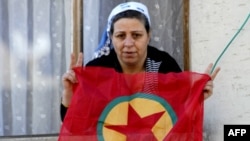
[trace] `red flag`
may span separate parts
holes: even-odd
[[[209,75],[192,72],[170,73],[165,74],[148,72],[130,75],[116,72],[115,69],[99,67],[87,67],[83,68],[74,68],[79,82],[74,88],[74,94],[60,131],[59,141],[202,141],[203,113],[203,102],[204,100],[202,92],[205,84],[210,79]]]

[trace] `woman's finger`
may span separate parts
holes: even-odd
[[[210,75],[211,79],[214,80],[220,70],[220,67],[218,67],[211,73],[213,65],[211,62],[206,69],[205,72],[205,73]]]
[[[83,53],[79,53],[78,58],[76,63],[76,67],[79,67],[83,65]]]
[[[73,70],[71,70],[67,71],[63,76],[63,80],[65,81],[68,81],[72,83],[77,83],[77,78],[76,80],[75,74]]]
[[[205,72],[206,74],[210,74],[211,68],[212,70],[213,64],[211,62],[206,69]]]
[[[219,66],[218,68],[215,69],[210,76],[211,76],[211,79],[214,80],[220,70]]]

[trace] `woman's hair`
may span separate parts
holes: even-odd
[[[143,23],[145,28],[148,34],[150,31],[150,25],[148,20],[145,15],[140,12],[133,10],[128,10],[123,12],[122,12],[116,15],[112,20],[112,21],[110,29],[110,34],[112,35],[114,31],[114,23],[120,19],[125,18],[133,18],[137,19]]]

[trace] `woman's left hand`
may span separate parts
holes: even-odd
[[[214,85],[213,86],[213,81],[220,70],[220,69],[219,67],[215,69],[212,73],[211,75],[210,73],[212,69],[213,65],[212,63],[210,64],[209,64],[205,72],[206,74],[210,75],[211,79],[211,80],[207,82],[203,90],[204,97],[204,101],[205,100],[210,97],[213,93],[213,89]]]

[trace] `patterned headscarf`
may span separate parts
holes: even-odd
[[[143,4],[138,2],[126,2],[118,5],[112,10],[108,18],[108,21],[106,29],[103,34],[101,40],[95,53],[95,57],[99,57],[103,55],[108,55],[110,51],[111,46],[109,34],[113,18],[118,14],[122,12],[130,10],[134,10],[139,12],[145,15],[150,25],[151,25],[150,17],[148,11],[147,7]]]

